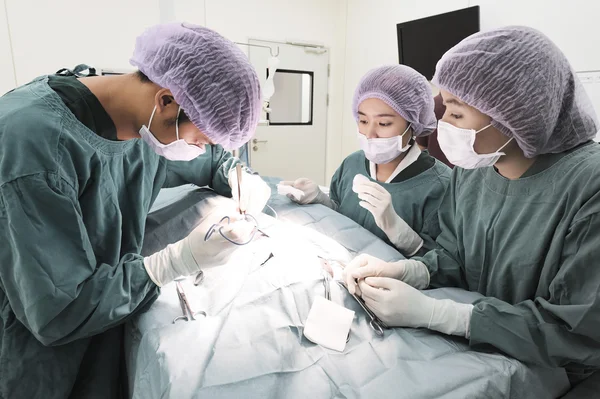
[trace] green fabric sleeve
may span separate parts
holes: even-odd
[[[476,302],[472,315],[470,343],[475,348],[485,344],[489,344],[522,361],[550,367],[577,366],[595,368],[600,368],[600,278],[598,234],[600,230],[600,213],[589,214],[586,208],[600,208],[600,192],[589,206],[582,207],[578,214],[585,214],[584,218],[579,218],[574,221],[564,242],[563,253],[556,276],[549,287],[540,287],[540,292],[546,291],[550,296],[545,295],[513,305],[494,298],[485,298]]]
[[[330,188],[329,196],[332,201],[337,205],[339,206],[340,204],[340,195],[339,188],[340,180],[342,176],[343,172],[343,162],[342,164],[336,171],[333,176],[331,181]]]
[[[430,288],[449,287],[456,287],[468,289],[466,278],[464,272],[463,265],[464,261],[461,257],[459,249],[462,244],[457,233],[455,223],[455,195],[458,178],[457,169],[452,174],[450,184],[445,194],[438,211],[439,216],[438,221],[440,231],[436,241],[436,249],[431,250],[421,257],[413,257],[412,259],[418,260],[424,263],[428,268],[430,275]]]
[[[42,173],[20,178],[5,184],[0,189],[0,219],[8,228],[4,229],[3,245],[0,251],[0,281],[16,316],[43,345],[59,345],[101,333],[123,322],[138,309],[151,302],[158,296],[159,290],[146,273],[140,254],[126,253],[114,264],[107,264],[93,252],[79,206],[77,190],[53,173]]]
[[[214,190],[219,194],[227,197],[231,197],[231,189],[228,182],[229,171],[237,165],[241,161],[233,156],[219,145],[207,146],[206,153],[191,161],[186,162],[180,161],[167,161],[167,178],[164,187],[174,187],[189,184],[194,184],[201,187],[208,186]]]
[[[423,240],[423,245],[421,249],[417,252],[417,256],[424,256],[428,252],[434,249],[438,249],[440,248],[436,241],[436,237],[440,235],[439,218],[438,211],[434,211],[429,215],[426,218],[423,225],[423,228],[419,234],[419,235]]]

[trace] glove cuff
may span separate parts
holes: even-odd
[[[318,203],[328,207],[332,209],[333,210],[337,210],[338,206],[333,200],[322,191],[318,189],[319,190],[315,199],[310,202],[314,203]]]
[[[162,287],[162,285],[155,275],[157,270],[157,263],[161,263],[157,259],[159,256],[160,252],[154,254],[144,258],[144,266],[148,275],[153,282],[155,284],[159,287]]]
[[[458,303],[447,299],[442,300],[435,300],[429,323],[428,328],[434,330],[450,335],[455,335],[470,338],[470,323],[473,306],[474,305]]]
[[[172,264],[168,251],[167,252],[168,247],[165,249],[144,258],[144,266],[151,280],[159,287],[161,287],[173,280],[177,276],[173,275]]]
[[[189,248],[189,239],[185,238],[183,240],[169,245],[162,250],[154,254],[144,258],[144,265],[149,276],[154,283],[160,287],[172,281],[176,278],[183,275],[188,276],[187,270],[199,269]]]
[[[399,216],[397,214],[393,224],[393,228],[389,229],[390,233],[385,232],[391,242],[402,252],[408,257],[414,256],[422,247],[424,243],[422,238]]]
[[[403,260],[398,262],[403,264],[403,274],[399,278],[399,279],[415,288],[420,289],[426,289],[429,285],[430,279],[430,275],[428,270],[425,264],[419,261],[413,260]]]

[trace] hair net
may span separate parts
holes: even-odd
[[[133,56],[130,62],[156,84],[171,91],[176,101],[182,108],[193,124],[214,142],[228,149],[238,148],[249,140],[255,132],[261,112],[261,94],[257,74],[247,57],[235,44],[213,31],[204,27],[179,23],[170,23],[155,26],[148,29],[137,39]]]
[[[434,112],[434,103],[431,88],[426,78],[408,66],[402,65],[393,65],[376,68],[370,71],[362,78],[355,90],[352,107],[354,117],[358,120],[358,107],[365,99],[376,98],[382,100],[407,121],[411,124],[414,136],[423,136],[432,133],[436,126],[437,121]]]
[[[465,39],[446,53],[437,64],[433,83],[440,88],[449,92],[469,105],[492,118],[492,125],[506,135],[514,138],[527,157],[531,158],[539,154],[563,152],[595,137],[599,125],[590,101],[563,53],[543,34],[531,28],[514,26],[475,34]]]

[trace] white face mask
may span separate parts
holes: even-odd
[[[438,140],[440,147],[450,162],[455,165],[467,169],[472,169],[491,166],[495,164],[502,155],[507,155],[500,151],[513,140],[512,138],[496,151],[489,154],[478,154],[474,149],[474,145],[477,134],[492,125],[490,124],[477,131],[473,129],[462,129],[440,120],[437,127],[438,136]]]
[[[151,132],[149,128],[156,110],[156,106],[155,106],[149,121],[148,126],[143,125],[139,132],[143,141],[147,143],[157,154],[164,157],[169,160],[176,161],[190,161],[205,153],[205,148],[201,148],[197,146],[189,144],[184,140],[179,138],[179,131],[178,129],[181,106],[178,111],[176,125],[176,141],[169,144],[162,144]]]
[[[359,144],[365,155],[368,160],[376,164],[385,164],[391,162],[409,149],[411,145],[402,146],[403,137],[408,131],[410,127],[410,124],[401,135],[388,138],[375,138],[369,139],[358,131],[358,138]]]

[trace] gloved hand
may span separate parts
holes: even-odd
[[[301,178],[294,181],[283,181],[279,183],[282,185],[286,185],[291,186],[302,191],[304,195],[300,200],[296,200],[292,195],[288,195],[288,198],[297,203],[302,205],[311,204],[322,204],[334,210],[338,207],[336,203],[329,198],[326,194],[322,192],[317,184],[309,179],[305,178]]]
[[[401,281],[383,277],[370,277],[359,283],[363,299],[368,308],[382,321],[390,327],[411,327],[418,328],[423,327],[451,335],[456,335],[469,338],[470,332],[470,322],[473,305],[458,303],[448,299],[440,300],[428,297],[416,289]]]
[[[350,293],[360,295],[360,288],[356,282],[369,277],[386,277],[401,280],[410,285],[419,289],[428,288],[430,276],[427,267],[421,262],[413,260],[404,260],[393,262],[386,262],[367,254],[361,254],[348,264],[345,268],[343,274],[344,281]]]
[[[369,211],[373,216],[377,225],[386,235],[393,244],[407,256],[413,256],[423,246],[423,240],[395,211],[393,206],[391,194],[385,188],[362,175],[356,175],[353,182],[353,191],[357,193],[358,197],[361,201],[359,205]]]
[[[271,189],[265,181],[259,176],[242,171],[242,179],[241,186],[242,196],[239,200],[238,189],[238,185],[236,169],[234,168],[230,170],[228,177],[228,181],[232,191],[232,197],[238,204],[238,209],[244,212],[257,216],[262,212],[271,195]]]
[[[211,235],[208,241],[204,241],[208,229],[217,221],[214,216],[204,221],[185,238],[148,257],[144,258],[144,265],[148,274],[154,283],[160,287],[172,281],[179,276],[187,276],[192,275],[203,269],[224,264],[238,246],[228,241],[217,231]],[[222,231],[225,236],[237,242],[247,242],[256,226],[252,223],[239,219],[240,215],[231,216],[231,223],[223,226]]]

